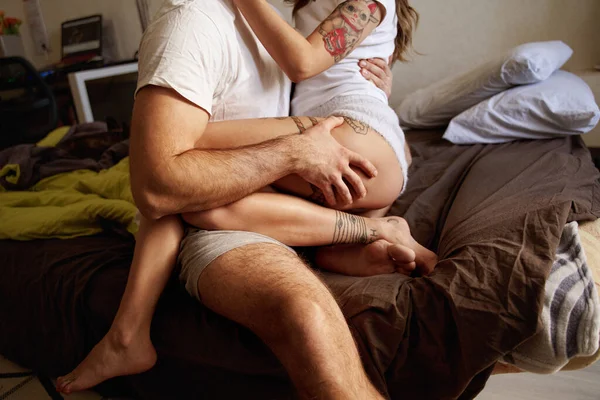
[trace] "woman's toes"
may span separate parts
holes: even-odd
[[[397,264],[406,264],[414,262],[416,258],[416,253],[411,249],[405,246],[398,244],[393,244],[388,247],[388,254],[391,259]]]
[[[396,268],[396,272],[404,275],[411,276],[414,271],[415,271],[416,267],[416,262],[410,262],[412,263],[397,265]]]

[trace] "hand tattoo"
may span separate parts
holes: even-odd
[[[298,128],[299,132],[299,133],[303,133],[306,129],[306,128],[300,119],[301,118],[295,117],[297,116],[293,116],[291,117],[290,117],[295,123]]]
[[[379,24],[379,19],[374,15],[377,10],[377,3],[372,0],[347,0],[339,5],[334,11],[319,27],[319,32],[323,37],[325,49],[334,57],[335,62],[338,62],[349,54],[359,42],[364,30],[369,23]]]
[[[326,201],[325,197],[323,193],[319,188],[312,184],[310,184],[312,190],[312,194],[307,198],[313,202],[320,205],[325,205]]]
[[[318,124],[318,120],[316,118],[312,117],[308,117],[313,127],[314,126]]]
[[[336,211],[336,220],[333,237],[332,245],[343,244],[369,244],[377,240],[377,231],[374,229],[369,230],[367,227],[365,218],[346,213],[340,211]]]
[[[347,117],[343,117],[344,121],[355,131],[355,133],[362,135],[367,135],[369,129],[368,125],[361,122]]]

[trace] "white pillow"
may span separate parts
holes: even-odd
[[[519,139],[544,139],[558,136],[584,134],[593,129],[600,119],[600,110],[587,83],[577,76],[564,71],[557,71],[554,75],[540,83],[512,88],[476,105],[453,119],[443,137],[456,144],[491,143],[502,143]]]
[[[531,84],[545,80],[564,65],[572,55],[573,50],[562,41],[551,41],[524,44],[497,58],[463,74],[447,78],[407,96],[396,110],[402,126],[413,128],[429,128],[447,125],[452,118],[476,104],[515,85]]]

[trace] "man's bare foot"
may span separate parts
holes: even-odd
[[[394,244],[388,242],[384,240],[379,240],[367,245],[343,245],[319,248],[316,257],[316,262],[319,267],[329,271],[347,275],[364,277],[385,274],[389,274],[397,272],[409,275],[416,267],[414,251],[402,245]]]
[[[374,219],[371,220],[378,226],[377,237],[389,241],[390,243],[402,245],[413,250],[415,254],[415,258],[417,269],[421,274],[426,275],[430,274],[434,269],[438,260],[437,255],[420,244],[412,237],[409,226],[404,218],[392,216]]]
[[[147,371],[156,363],[157,356],[148,334],[143,334],[126,337],[118,334],[111,329],[105,337],[96,345],[85,359],[68,375],[58,378],[57,383],[57,391],[68,394],[93,387],[106,380],[116,376],[131,375]]]

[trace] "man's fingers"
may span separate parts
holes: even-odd
[[[330,206],[334,206],[336,205],[336,201],[334,193],[330,185],[328,183],[326,186],[322,187],[321,188],[322,191],[326,201]]]
[[[367,191],[362,180],[357,173],[352,170],[353,169],[348,168],[348,169],[344,175],[345,180],[351,185],[355,192],[359,197],[357,198],[363,198],[367,195]]]
[[[353,200],[352,201],[352,196],[345,182],[340,178],[334,183],[334,185],[339,198],[340,199],[342,204],[347,205],[352,204]]]
[[[349,157],[350,164],[360,169],[369,177],[373,178],[377,176],[377,170],[375,167],[370,161],[356,153],[352,152]]]

